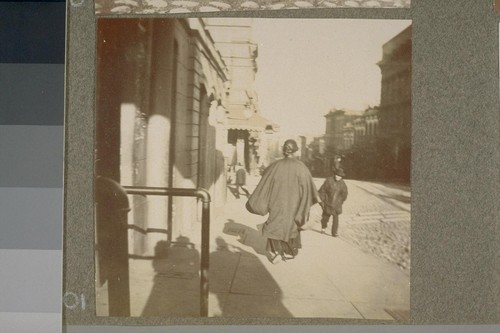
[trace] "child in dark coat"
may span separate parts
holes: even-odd
[[[245,188],[246,184],[246,171],[240,162],[237,166],[235,185],[236,183],[236,191],[239,197],[240,192],[240,188],[242,189],[244,193],[247,197],[250,195],[249,191]]]
[[[325,179],[325,181],[319,190],[319,194],[322,201],[322,206],[323,210],[321,222],[322,228],[322,233],[326,232],[327,225],[331,215],[333,220],[331,232],[333,237],[337,237],[338,226],[339,224],[338,215],[342,213],[342,203],[346,200],[348,193],[347,187],[343,179],[345,175],[342,168],[340,166],[340,157],[336,156],[334,160],[333,175]]]

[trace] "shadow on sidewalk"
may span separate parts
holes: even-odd
[[[219,236],[216,240],[216,250],[210,253],[209,280],[210,295],[209,300],[209,317],[238,317],[255,318],[278,317],[294,317],[282,303],[282,290],[256,255],[237,246],[232,246]],[[187,237],[178,237],[175,242],[159,241],[155,247],[155,254],[151,263],[155,273],[152,287],[140,317],[200,317],[200,253]],[[250,242],[254,248],[265,254],[265,246],[258,245],[255,240],[262,237],[258,231],[234,222],[228,222],[226,230],[235,232],[239,230],[238,235],[247,235],[238,241],[246,245],[245,240],[255,239]]]
[[[227,187],[227,188],[233,196],[237,199],[241,198],[240,197],[240,196],[235,186],[232,186],[228,184]]]
[[[199,317],[200,305],[200,285],[199,279],[200,257],[199,253],[195,248],[194,244],[190,242],[189,238],[180,236],[175,242],[159,241],[155,247],[155,254],[152,264],[155,272],[154,283],[145,306],[142,312],[142,316],[147,317]]]
[[[280,287],[257,256],[238,247],[229,245],[222,237],[217,237],[216,242],[216,250],[210,254],[210,291],[216,298],[217,304],[212,300],[210,307],[211,316],[222,317],[255,318],[293,317],[292,313],[282,304],[283,293]],[[234,223],[229,226],[232,228],[242,226]]]
[[[263,236],[261,231],[262,225],[256,226],[256,229],[251,228],[243,224],[237,223],[232,219],[228,219],[224,226],[223,231],[224,234],[235,236],[238,236],[238,242],[244,245],[252,247],[256,253],[267,256],[266,245],[267,239]]]
[[[246,198],[248,198],[250,195],[249,191],[243,186],[242,187],[241,185],[239,189],[237,185],[227,185],[227,188],[236,199],[240,199],[242,196]],[[245,193],[243,194],[240,193],[240,189]]]

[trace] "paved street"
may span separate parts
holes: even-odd
[[[343,207],[344,211],[344,219],[348,215],[367,215],[372,212],[395,213],[410,213],[410,192],[408,186],[392,184],[386,184],[370,182],[351,180],[347,180],[349,195],[349,200],[346,201]],[[318,180],[316,183],[319,184]]]
[[[266,218],[250,214],[245,210],[246,196],[236,197],[228,191],[228,202],[211,225],[210,286],[209,311],[210,316],[250,318],[260,317],[349,318],[391,320],[395,318],[409,318],[409,273],[389,262],[364,251],[348,242],[344,236],[342,227],[348,223],[360,224],[383,220],[409,223],[410,200],[408,187],[355,181],[347,181],[349,193],[340,221],[339,238],[334,238],[320,233],[320,208],[314,207],[308,225],[310,229],[302,232],[302,249],[295,259],[272,265],[265,255],[265,241],[258,230]],[[199,245],[197,240],[191,239],[192,245],[169,248],[169,258],[161,260],[146,260],[134,259],[130,260],[132,309],[132,316],[197,316],[199,312]],[[98,300],[98,308],[105,308],[105,288]],[[316,182],[319,187],[323,180],[319,178]],[[253,178],[250,182],[256,183],[259,179]],[[249,190],[253,189],[250,183]]]

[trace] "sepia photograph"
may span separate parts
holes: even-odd
[[[118,317],[325,318],[373,320],[403,323],[410,320],[411,188],[411,131],[412,21],[406,20],[250,18],[209,17],[184,18],[97,18],[95,114],[95,282],[96,316]]]

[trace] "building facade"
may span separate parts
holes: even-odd
[[[97,29],[96,128],[96,177],[104,177],[112,179],[123,185],[157,187],[193,188],[202,187],[210,192],[214,205],[223,205],[226,193],[224,155],[226,114],[224,110],[226,101],[226,91],[229,80],[227,68],[202,19],[99,19]],[[196,199],[180,197],[140,196],[129,196],[129,202],[132,209],[128,215],[129,233],[129,253],[153,255],[161,242],[174,240],[181,236],[195,241],[200,229],[200,210]]]
[[[227,120],[226,126],[227,132],[227,146],[226,151],[227,163],[234,168],[237,164],[243,165],[250,174],[258,174],[259,166],[268,164],[269,157],[266,153],[272,140],[272,135],[278,131],[278,126],[260,114],[257,94],[253,87],[257,70],[258,47],[253,39],[252,18],[205,18],[206,25],[213,39],[215,46],[219,51],[223,60],[227,67],[230,84],[226,85],[226,101],[225,108]]]
[[[380,130],[377,134],[377,150],[380,157],[378,164],[378,174],[380,178],[395,179],[407,182],[410,178],[411,152],[411,84],[412,70],[411,65],[412,43],[411,37],[412,27],[410,26],[383,45],[383,58],[378,64],[382,74],[381,97],[379,114]]]

